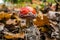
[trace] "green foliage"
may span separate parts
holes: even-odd
[[[10,2],[17,3],[28,2],[32,2],[32,0],[2,0],[5,2]]]
[[[9,2],[11,0],[2,0],[5,2]]]
[[[55,1],[53,0],[47,0],[47,2],[51,3],[55,3]]]

